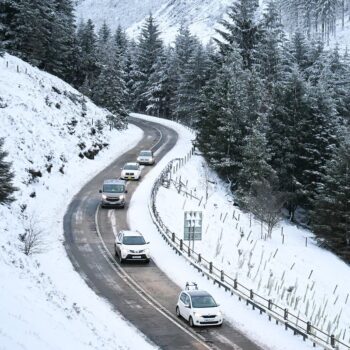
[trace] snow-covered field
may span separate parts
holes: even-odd
[[[187,191],[203,199],[199,207],[199,200],[193,200],[178,193],[173,185],[170,189],[161,188],[157,198],[157,208],[166,226],[183,238],[184,210],[199,210],[203,212],[203,241],[195,243],[195,250],[210,261],[243,284],[302,318],[309,320],[315,325],[328,333],[333,333],[341,340],[346,343],[350,342],[350,299],[348,295],[350,288],[350,268],[331,253],[317,247],[314,241],[312,233],[284,222],[273,232],[272,239],[265,240],[265,227],[261,236],[261,224],[233,205],[233,201],[225,186],[207,166],[200,155],[195,155],[175,176],[187,185]],[[262,317],[257,313],[213,285],[200,275],[166,245],[152,223],[147,207],[152,182],[171,159],[186,155],[191,147],[190,140],[195,136],[181,126],[175,126],[181,134],[178,144],[142,182],[132,199],[129,212],[129,221],[132,227],[148,232],[148,238],[152,243],[152,256],[158,265],[180,286],[184,286],[187,281],[197,281],[200,286],[212,292],[217,298],[226,311],[226,316],[233,324],[265,346],[277,349],[299,349],[311,347],[311,343],[306,343],[268,322],[266,317]],[[171,126],[172,122],[159,120]],[[282,228],[285,242],[282,244]],[[209,197],[206,201],[206,191]]]
[[[12,161],[15,174],[14,183],[20,190],[16,193],[17,201],[10,207],[0,205],[0,349],[12,350],[21,349],[148,349],[154,348],[133,326],[129,324],[105,301],[99,298],[85,283],[74,269],[66,254],[63,244],[63,216],[72,197],[91,177],[138,142],[142,136],[142,130],[132,126],[124,132],[112,131],[103,123],[108,112],[93,105],[90,101],[82,102],[80,94],[62,81],[33,67],[14,57],[7,55],[0,59],[0,117],[1,123],[0,136],[5,138],[5,149],[9,152],[8,161]],[[42,232],[40,249],[42,253],[28,257],[21,252],[22,244],[17,237],[27,229],[30,220],[34,229]],[[110,143],[92,160],[79,158],[79,153],[102,143]],[[98,119],[104,126],[103,131],[90,135]],[[34,178],[28,173],[29,169],[41,172],[41,177]]]

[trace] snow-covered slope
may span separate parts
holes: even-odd
[[[76,7],[76,15],[78,21],[82,19],[86,20],[91,18],[94,22],[98,29],[105,22],[113,29],[117,28],[119,24],[124,28],[128,28],[134,24],[144,19],[151,12],[156,13],[162,5],[167,3],[169,0],[78,0]]]
[[[104,21],[114,30],[120,23],[130,36],[135,38],[138,34],[145,18],[152,12],[157,21],[159,28],[162,33],[162,37],[167,43],[171,43],[175,38],[177,31],[181,24],[189,26],[192,33],[197,36],[205,43],[215,34],[215,28],[223,17],[227,11],[228,6],[232,4],[233,0],[77,0],[76,12],[78,20],[91,18],[98,28],[102,25]],[[337,44],[344,49],[350,45],[350,34],[349,21],[347,21],[343,30],[339,21],[337,25],[336,36],[330,38],[330,46]],[[268,2],[265,0],[260,0],[261,9]],[[295,30],[295,26],[288,26],[289,30]]]
[[[76,8],[78,20],[91,18],[99,28],[104,21],[114,29],[120,24],[127,29],[128,34],[132,37],[136,37],[145,18],[152,12],[157,21],[163,38],[166,42],[172,42],[181,23],[182,24],[189,26],[192,32],[204,41],[208,41],[214,32],[214,26],[220,20],[227,9],[227,6],[231,4],[233,0],[137,0],[80,0]]]
[[[142,131],[134,126],[123,132],[111,131],[104,124],[107,111],[97,107],[89,101],[83,102],[81,95],[66,83],[29,65],[14,57],[7,55],[0,59],[0,137],[5,138],[4,148],[10,153],[7,160],[12,162],[15,173],[14,184],[20,189],[15,195],[18,200],[9,207],[0,206],[0,348],[5,350],[28,349],[124,349],[134,348],[147,349],[154,348],[133,327],[128,324],[89,288],[73,268],[63,248],[63,215],[70,200],[86,181],[116,157],[138,142],[142,135]],[[17,237],[30,227],[36,232],[42,231],[40,249],[42,253],[27,257],[21,250],[23,246]],[[92,160],[78,155],[90,149],[97,151],[103,148]],[[100,133],[95,127],[98,120],[105,127]]]
[[[215,28],[226,12],[229,5],[232,4],[232,0],[180,0],[170,0],[153,14],[157,21],[163,39],[168,43],[173,42],[180,26],[184,25],[189,27],[190,31],[204,42],[208,42],[211,37],[215,34]],[[135,37],[139,31],[143,22],[141,21],[128,28],[127,32],[131,37]]]

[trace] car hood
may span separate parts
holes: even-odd
[[[144,250],[148,248],[148,245],[146,244],[142,244],[144,245],[122,245],[123,248],[129,250],[134,250],[138,251],[140,250]]]
[[[125,192],[117,193],[113,192],[113,193],[104,192],[101,194],[108,196],[106,197],[114,198],[119,197],[125,194],[123,193]]]
[[[193,311],[201,315],[217,315],[219,311],[220,313],[221,311],[219,307],[211,307],[209,308],[192,308]]]

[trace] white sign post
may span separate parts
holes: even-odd
[[[192,241],[192,250],[194,250],[194,241],[197,240],[201,240],[202,238],[202,212],[200,211],[188,211],[184,212],[184,240],[188,240],[190,244]]]

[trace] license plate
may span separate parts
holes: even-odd
[[[140,259],[142,257],[140,256],[132,256],[133,259]]]

